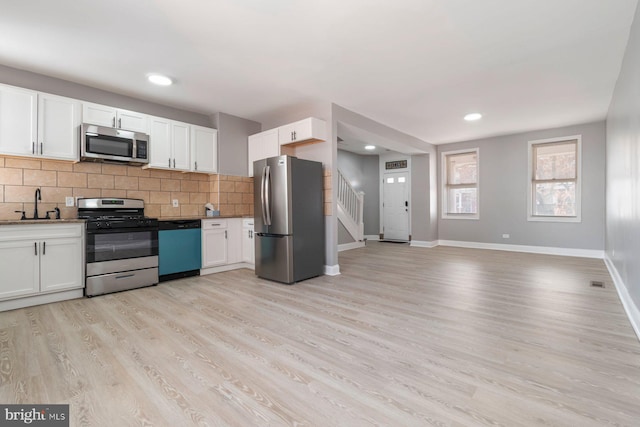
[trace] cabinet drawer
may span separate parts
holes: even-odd
[[[216,220],[202,220],[202,230],[221,229],[226,229],[227,227],[227,220],[225,219],[220,219]]]
[[[66,238],[81,237],[83,232],[84,225],[80,223],[74,224],[42,224],[22,225],[0,226],[0,241],[7,241],[31,239],[40,241],[52,238]]]
[[[254,219],[243,219],[242,224],[243,224],[243,228],[248,228],[253,229],[254,227]]]

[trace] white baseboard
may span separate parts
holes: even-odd
[[[0,311],[4,311],[33,306],[45,304],[84,297],[84,288],[47,294],[43,294],[7,300],[0,302]]]
[[[413,247],[433,248],[437,246],[438,245],[438,241],[423,241],[411,240],[410,242],[410,246]]]
[[[352,242],[338,245],[338,252],[364,247],[366,242],[362,241],[355,241],[357,242]]]
[[[604,259],[604,250],[595,250],[568,248],[533,246],[503,244],[444,240],[439,240],[438,245],[446,246],[470,248],[520,252],[543,254],[578,257]]]
[[[364,239],[366,240],[375,241],[379,241],[380,239],[379,235],[364,235]]]
[[[634,303],[619,273],[610,258],[605,254],[604,260],[615,285],[617,292],[632,326],[639,340],[640,340],[640,310]]]
[[[237,263],[215,267],[206,268],[200,270],[200,276],[216,273],[224,272],[242,268],[253,269],[255,268],[254,264],[242,262],[241,263]]]
[[[340,271],[339,264],[334,264],[336,265],[325,265],[324,267],[324,271],[325,275],[333,276],[340,275]]]

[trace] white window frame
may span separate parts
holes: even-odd
[[[581,214],[582,162],[582,151],[581,134],[562,137],[528,141],[528,173],[527,212],[527,217],[528,221],[539,222],[552,222],[581,223]],[[535,180],[533,163],[534,161],[533,149],[535,145],[553,143],[569,142],[574,140],[577,141],[576,150],[576,198],[575,202],[576,216],[569,217],[561,216],[545,216],[533,215],[533,204]]]
[[[464,149],[442,152],[441,155],[441,184],[440,188],[442,197],[441,198],[441,219],[480,220],[480,158],[479,147],[475,148]],[[458,154],[466,154],[476,153],[477,171],[475,187],[477,196],[477,209],[476,213],[451,213],[447,212],[448,202],[448,193],[447,189],[448,185],[447,156]]]

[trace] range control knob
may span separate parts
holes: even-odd
[[[111,223],[107,222],[104,223],[105,228],[111,228]]]

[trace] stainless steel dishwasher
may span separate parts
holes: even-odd
[[[158,242],[159,250],[159,281],[162,282],[185,277],[196,276],[200,275],[201,261],[201,220],[161,220],[159,223]]]

